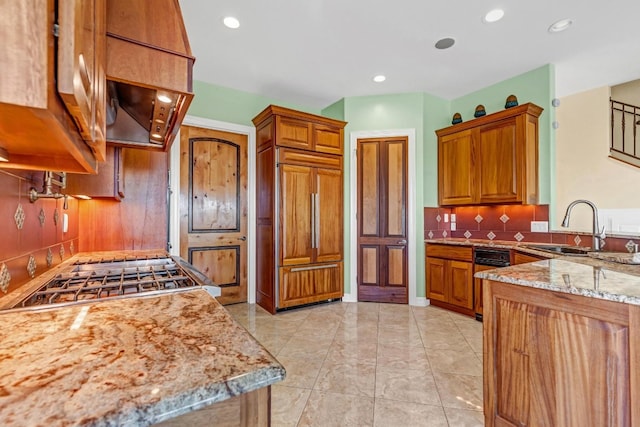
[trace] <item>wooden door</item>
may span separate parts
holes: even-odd
[[[404,303],[408,303],[407,241],[407,137],[368,139],[358,139],[357,157],[358,165],[357,203],[358,229],[358,301],[370,301]]]
[[[180,254],[213,281],[217,285],[222,288],[222,294],[218,299],[223,305],[247,301],[247,135],[187,126],[182,126],[180,132],[181,163],[180,190],[180,215],[181,221]]]
[[[472,132],[467,130],[442,137],[438,143],[438,186],[439,204],[444,205],[458,205],[470,204],[475,202],[475,183],[472,141]]]
[[[479,134],[476,151],[477,163],[478,198],[481,203],[507,202],[520,200],[517,187],[518,177],[518,148],[516,142],[516,126],[515,119],[513,119],[481,128]]]
[[[312,229],[315,225],[312,221],[312,206],[315,202],[314,197],[314,168],[307,166],[281,164],[279,168],[280,178],[280,226],[279,265],[283,266],[288,265],[309,264],[313,261],[312,242]]]
[[[316,242],[315,247],[316,251],[314,259],[315,262],[324,262],[341,261],[343,257],[343,184],[342,171],[337,169],[317,168],[315,174],[316,210],[314,218],[316,222],[314,229],[316,233]]]

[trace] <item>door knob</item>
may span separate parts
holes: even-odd
[[[243,236],[239,237],[239,240],[244,241],[246,241],[246,236]]]
[[[398,241],[397,244],[407,244],[407,240],[405,239]]]

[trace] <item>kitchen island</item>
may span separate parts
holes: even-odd
[[[34,309],[11,310],[0,313],[0,419],[3,426],[52,426],[81,425],[104,426],[145,426],[173,418],[210,405],[209,422],[216,423],[216,404],[241,396],[240,412],[229,416],[240,425],[269,425],[270,407],[270,386],[285,378],[285,370],[205,289],[190,288],[133,297]],[[228,416],[226,408],[219,416]]]
[[[483,321],[484,391],[485,426],[553,425],[560,426],[619,426],[640,425],[640,407],[634,404],[640,396],[640,276],[620,272],[618,265],[597,260],[571,262],[564,257],[476,273],[476,277],[483,279],[484,317]]]

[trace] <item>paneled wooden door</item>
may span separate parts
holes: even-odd
[[[189,126],[182,126],[180,130],[180,243],[180,254],[208,277],[217,285],[222,288],[222,295],[217,298],[222,304],[232,304],[247,301],[247,147],[248,143],[246,135]]]
[[[407,157],[408,137],[390,137],[385,138],[359,139],[357,143],[357,181],[358,271],[357,276],[359,301],[368,301],[402,303],[408,303],[407,205]]]

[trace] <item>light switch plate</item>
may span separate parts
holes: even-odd
[[[452,213],[451,216],[451,222],[456,222],[456,214]]]
[[[548,232],[548,221],[531,221],[531,227],[530,231],[533,232]]]

